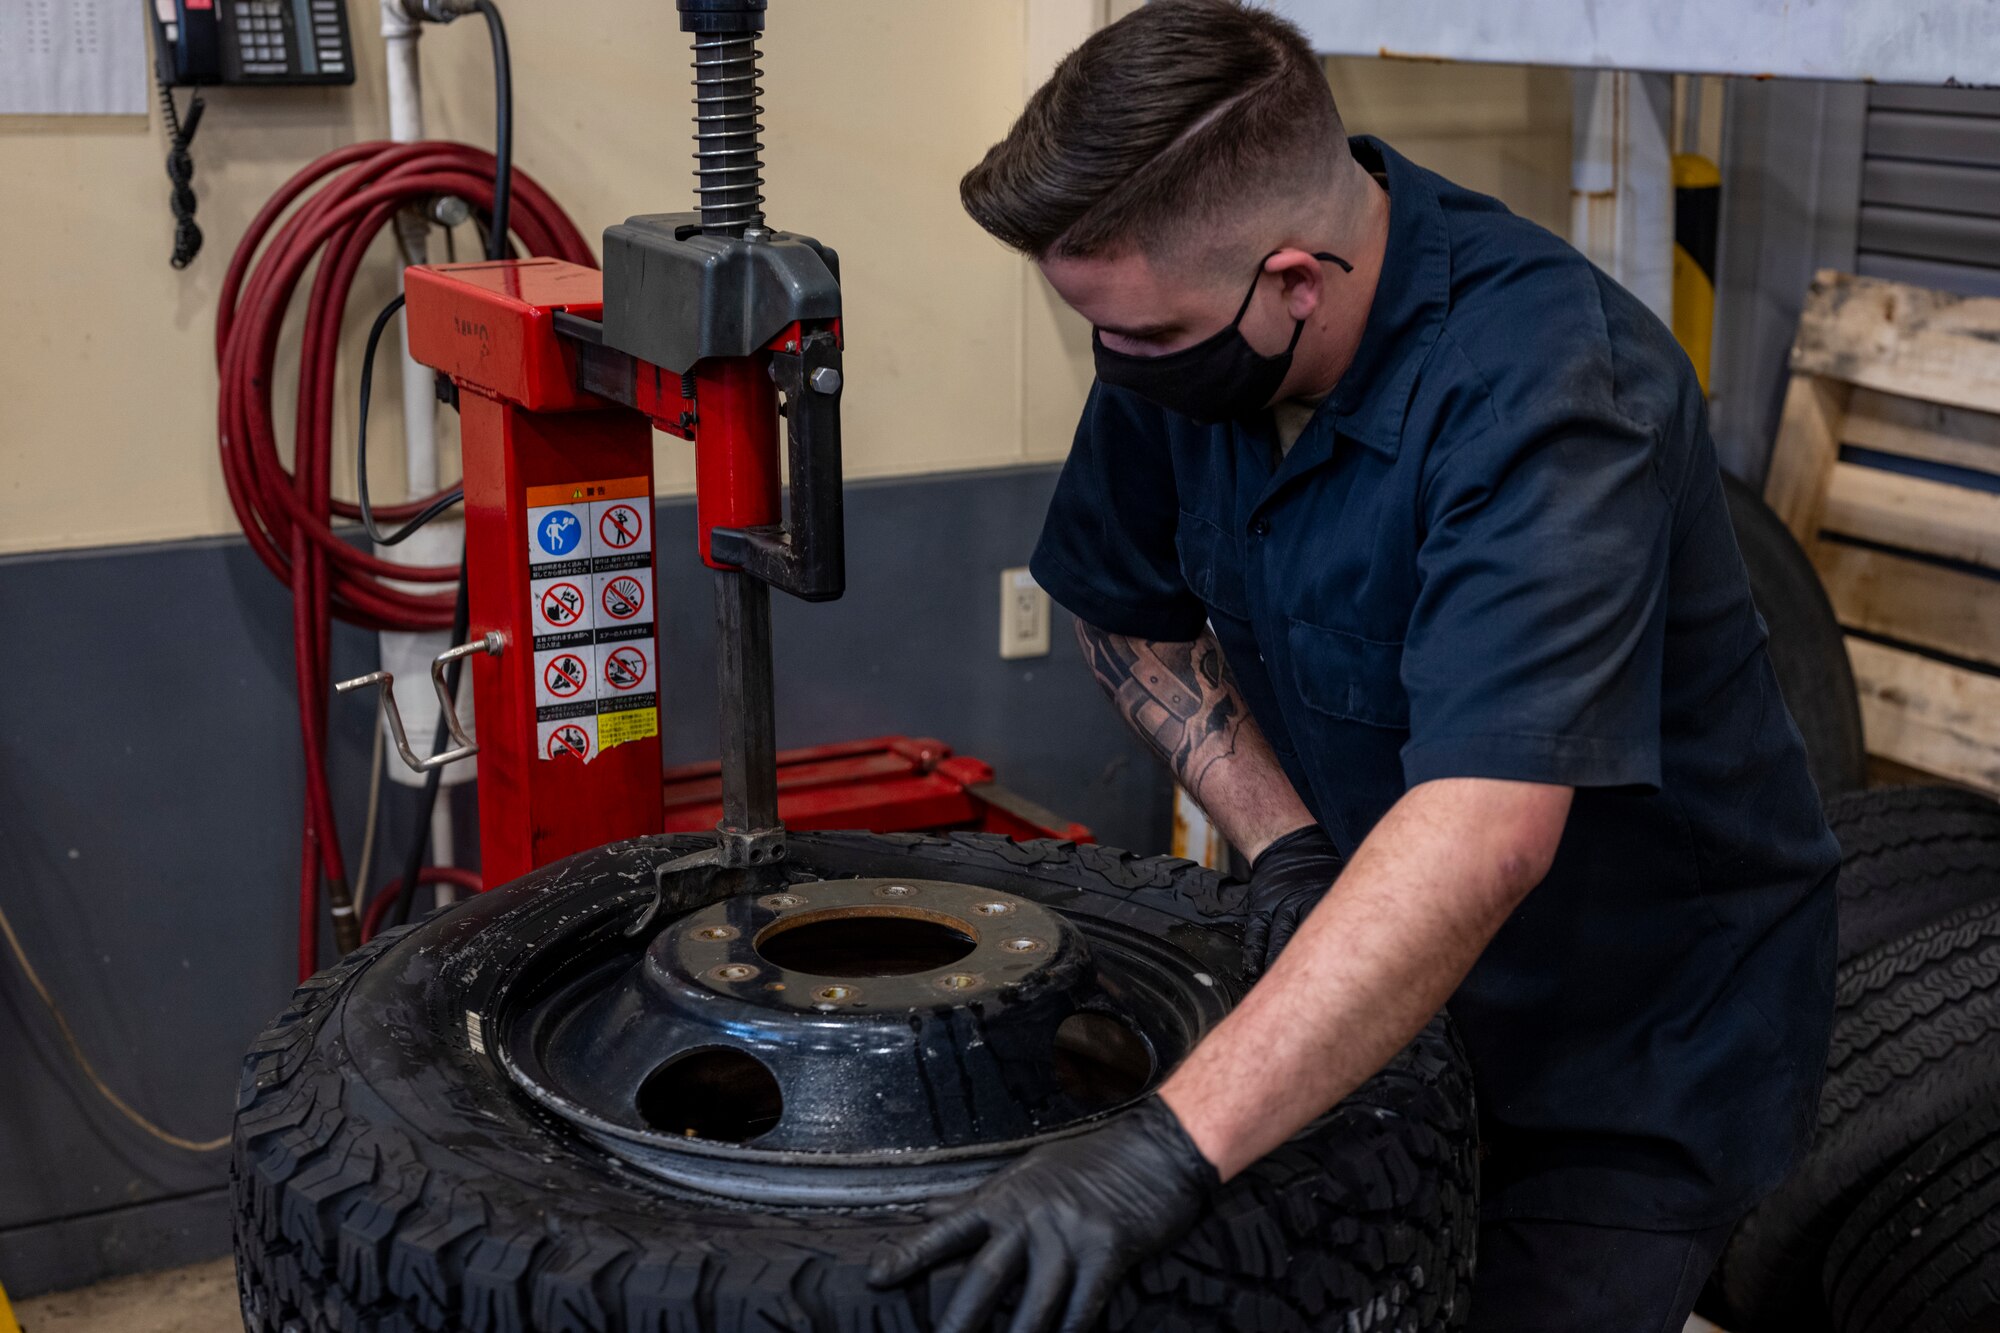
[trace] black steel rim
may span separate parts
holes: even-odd
[[[1173,943],[1114,921],[967,884],[911,879],[833,879],[740,894],[684,912],[646,939],[628,940],[587,917],[549,935],[492,1016],[492,1046],[511,1079],[532,1100],[604,1149],[661,1181],[714,1196],[785,1206],[901,1206],[959,1190],[1039,1141],[1090,1131],[1149,1091],[1229,1009],[1228,986]]]

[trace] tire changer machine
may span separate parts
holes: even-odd
[[[677,0],[682,28],[693,36],[698,211],[635,216],[603,233],[603,271],[549,258],[412,266],[405,271],[409,352],[453,387],[461,418],[470,640],[441,653],[430,670],[454,747],[422,759],[411,750],[385,671],[339,683],[340,693],[378,686],[381,711],[403,761],[421,772],[478,755],[482,874],[489,887],[605,841],[714,824],[721,838],[707,861],[738,868],[783,857],[779,769],[794,827],[896,829],[951,826],[1087,840],[1088,832],[992,785],[992,770],[933,741],[896,737],[775,754],[769,590],[819,602],[843,593],[841,297],[836,252],[810,237],[765,226],[755,43],[767,0]],[[699,557],[713,573],[719,652],[720,763],[662,773],[651,431],[694,442]],[[452,663],[470,657],[479,741],[460,724],[447,680]],[[782,495],[777,425],[783,418],[789,456],[788,502]]]

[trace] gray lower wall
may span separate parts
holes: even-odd
[[[0,902],[97,1067],[119,1093],[177,1134],[200,1139],[227,1133],[239,1055],[292,986],[301,798],[287,595],[240,540],[226,539],[0,559],[0,663]],[[1167,782],[1098,696],[1058,608],[1051,656],[1017,663],[998,660],[999,569],[1026,562],[1055,476],[1053,467],[898,479],[848,488],[849,594],[816,607],[779,597],[775,617],[780,744],[799,745],[892,732],[933,735],[993,763],[1004,783],[1118,844],[1159,851],[1168,837]],[[11,957],[0,962],[0,1284],[18,1296],[227,1252],[225,1161],[157,1145],[123,1122],[81,1079]],[[710,582],[695,561],[691,503],[659,506],[665,740],[669,764],[715,753]],[[341,699],[331,705],[335,779],[350,857],[360,837],[372,719],[367,706]],[[335,638],[335,678],[373,668],[373,636],[344,627]],[[386,845],[405,846],[413,793],[390,789]]]

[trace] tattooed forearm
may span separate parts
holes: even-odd
[[[1249,713],[1229,676],[1221,649],[1208,631],[1192,642],[1153,641],[1112,634],[1078,621],[1077,636],[1093,673],[1132,728],[1162,756],[1186,790],[1200,802],[1204,780],[1214,765],[1236,754],[1237,740]]]
[[[1154,641],[1106,632],[1078,621],[1077,637],[1094,674],[1129,724],[1164,759],[1180,783],[1239,850],[1252,859],[1272,840],[1311,821],[1312,815],[1290,783],[1231,678],[1218,642],[1206,631],[1193,642]]]

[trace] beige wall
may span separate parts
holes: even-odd
[[[298,165],[336,145],[387,132],[374,0],[349,0],[361,74],[352,90],[214,90],[194,151],[206,250],[186,272],[173,272],[159,119],[0,118],[0,177],[10,184],[0,235],[10,317],[0,326],[0,551],[82,546],[234,531],[216,460],[212,340],[217,289],[236,241],[254,210]],[[1021,429],[1024,265],[978,233],[956,206],[956,179],[1009,124],[1022,99],[1027,0],[935,5],[893,0],[779,5],[765,42],[768,206],[773,223],[815,233],[842,252],[849,345],[845,437],[851,476],[1012,463],[1027,456]],[[507,6],[516,74],[518,164],[545,184],[590,237],[631,213],[689,206],[691,174],[687,44],[664,0],[518,1]],[[426,101],[432,134],[490,145],[491,74],[484,34],[476,20],[426,32]],[[358,334],[394,289],[387,242],[353,295],[335,438],[351,440]],[[379,496],[400,491],[394,358],[385,352],[373,423],[383,451],[370,453]],[[662,440],[662,489],[684,489],[692,479],[684,443]],[[336,490],[348,494],[351,462],[345,448],[335,462]]]
[[[1470,188],[1496,196],[1512,210],[1566,236],[1569,216],[1571,99],[1568,71],[1540,67],[1344,57],[1324,62],[1349,132],[1375,134],[1416,162]]]
[[[811,232],[841,250],[849,336],[845,434],[849,475],[861,477],[1062,458],[1090,375],[1088,331],[1028,266],[979,233],[956,206],[956,179],[1003,130],[1059,55],[1137,0],[993,0],[947,5],[894,0],[779,5],[765,40],[768,207],[774,224]],[[195,151],[206,251],[187,272],[170,270],[163,131],[158,118],[0,118],[0,175],[12,188],[0,231],[11,317],[0,326],[0,552],[188,537],[235,530],[216,464],[212,339],[219,282],[247,220],[281,181],[313,155],[386,130],[374,0],[350,0],[360,76],[351,90],[214,90]],[[544,183],[590,236],[631,213],[689,206],[690,161],[687,46],[664,0],[518,1],[508,6],[517,84],[517,164]],[[1518,68],[1339,59],[1328,68],[1350,126],[1384,136],[1416,158],[1560,230],[1567,212],[1568,94],[1563,74]],[[482,30],[472,20],[425,35],[426,108],[432,135],[490,144],[491,70]],[[336,492],[349,493],[358,336],[393,289],[393,255],[385,240],[353,293],[336,415]],[[372,477],[383,499],[400,494],[396,365],[385,351],[373,423]],[[660,489],[683,492],[692,484],[688,446],[661,438]],[[281,435],[289,431],[290,380],[277,384]],[[449,470],[452,420],[441,416]]]

